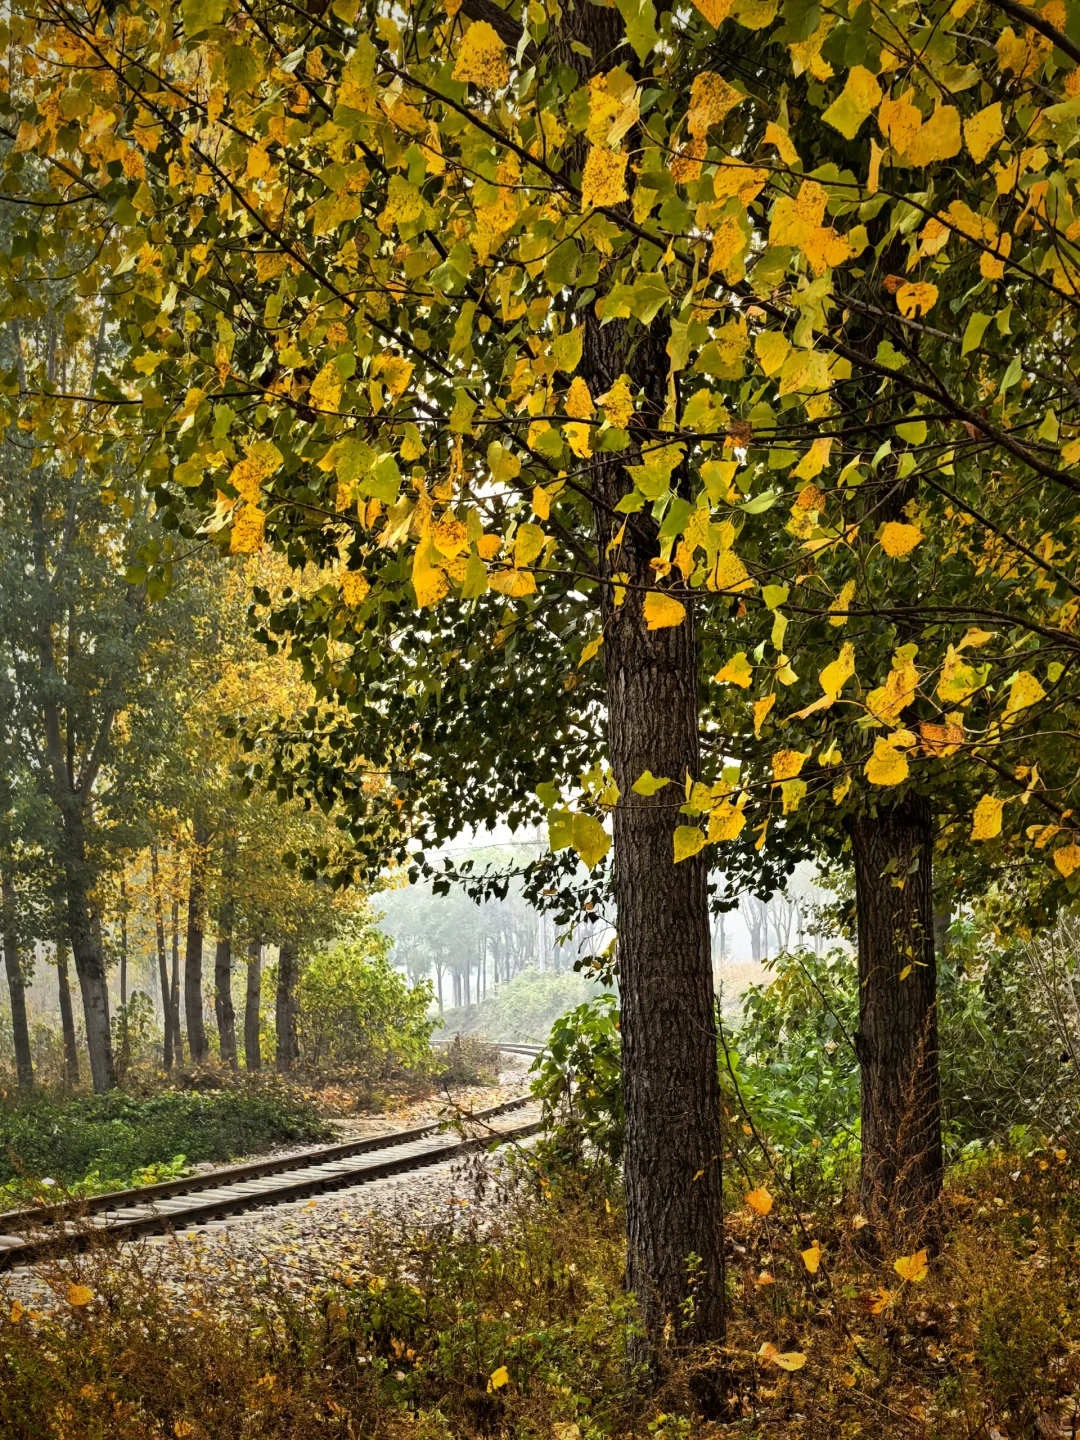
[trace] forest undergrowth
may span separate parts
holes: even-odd
[[[489,1435],[584,1440],[602,1436],[859,1437],[878,1432],[911,1440],[1006,1440],[1073,1435],[1080,1390],[1080,1275],[1074,1262],[1080,1230],[1080,1164],[1064,1150],[1036,1149],[1023,1156],[995,1151],[952,1171],[942,1214],[943,1242],[937,1254],[873,1253],[852,1196],[841,1187],[819,1187],[812,1201],[789,1192],[781,1176],[729,1167],[727,1252],[730,1323],[723,1348],[681,1351],[671,1343],[661,1388],[649,1399],[624,1360],[635,1312],[622,1288],[624,1247],[617,1191],[603,1171],[575,1172],[540,1154],[525,1157],[484,1201],[421,1230],[386,1221],[368,1231],[362,1252],[343,1253],[333,1286],[298,1297],[272,1276],[230,1285],[227,1303],[209,1275],[180,1292],[159,1271],[161,1251],[135,1245],[119,1253],[104,1247],[48,1268],[53,1303],[31,1311],[10,1288],[0,1301],[0,1433],[12,1440],[150,1440],[304,1440],[315,1435],[430,1440]]]

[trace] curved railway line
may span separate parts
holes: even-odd
[[[467,1139],[448,1133],[440,1120],[406,1130],[314,1148],[284,1157],[270,1157],[181,1178],[59,1204],[0,1213],[0,1271],[66,1252],[87,1248],[98,1238],[121,1240],[186,1228],[231,1215],[283,1204],[458,1158],[497,1143],[522,1139],[540,1129],[537,1121]],[[483,1124],[533,1103],[526,1096],[460,1117],[468,1124]],[[507,1044],[498,1046],[505,1053],[534,1057],[543,1050],[539,1045]]]

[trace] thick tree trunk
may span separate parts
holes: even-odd
[[[192,1064],[200,1064],[207,1058],[207,1046],[203,1010],[202,968],[203,964],[203,916],[206,852],[209,836],[206,829],[197,819],[193,825],[193,842],[189,886],[184,977],[184,1000],[189,1054]]]
[[[23,1093],[32,1090],[34,1082],[32,1054],[28,1026],[25,992],[25,978],[20,957],[16,924],[14,895],[4,879],[0,876],[0,907],[2,911],[4,960],[9,994],[18,1087]]]
[[[60,939],[56,943],[56,963],[64,1052],[66,1085],[73,1087],[80,1083],[78,1054],[73,1014],[66,943]]]
[[[259,941],[251,940],[248,949],[248,962],[244,1017],[244,1032],[245,1066],[249,1072],[261,1069],[260,1032],[261,977],[261,965],[262,947]]]
[[[880,1230],[904,1242],[932,1237],[943,1174],[938,1059],[932,875],[932,816],[927,800],[913,795],[900,803],[851,822],[856,887],[860,1013],[856,1044],[862,1079],[862,1160],[860,1196],[862,1210]]]
[[[170,994],[175,1060],[178,1066],[184,1064],[184,1048],[182,1030],[180,1022],[180,970],[179,947],[179,902],[174,898],[171,908],[171,975]]]
[[[217,936],[215,955],[215,1011],[222,1064],[228,1064],[234,1071],[237,1067],[237,1054],[234,1011],[231,988],[232,980],[232,966],[231,937],[233,914],[232,902],[222,907],[219,927],[222,933]]]
[[[163,1061],[166,1072],[172,1069],[174,1058],[174,1017],[166,947],[163,910],[160,890],[158,853],[156,845],[151,845],[151,872],[156,938],[163,1019]]]
[[[626,373],[641,401],[631,429],[631,447],[620,454],[596,454],[589,463],[604,640],[608,754],[621,797],[613,818],[626,1148],[624,1166],[627,1237],[627,1285],[636,1295],[645,1330],[633,1354],[654,1372],[665,1341],[718,1341],[725,1331],[721,1166],[722,1144],[706,859],[704,853],[674,864],[673,840],[684,781],[699,777],[698,664],[692,603],[684,590],[685,620],[676,626],[648,630],[643,613],[643,595],[659,581],[650,563],[660,552],[656,523],[647,509],[626,515],[614,508],[634,487],[626,466],[640,463],[640,445],[653,442],[668,400],[667,323],[601,322],[591,305],[578,314],[585,330],[580,375],[597,398]],[[586,4],[564,11],[565,38],[583,43],[587,53],[568,51],[566,59],[584,78],[609,67],[625,32],[618,10]],[[675,782],[649,798],[633,794],[632,787],[646,769]],[[671,483],[687,488],[677,471]]]
[[[297,954],[295,944],[288,942],[281,944],[279,952],[278,975],[275,1012],[276,1028],[276,1062],[278,1071],[285,1074],[295,1067],[299,1058],[297,1030],[296,999],[296,987],[298,975]]]

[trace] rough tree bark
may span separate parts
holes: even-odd
[[[276,1032],[276,1062],[278,1071],[285,1074],[294,1068],[299,1058],[296,1007],[296,986],[298,975],[298,960],[295,943],[285,942],[280,946],[275,1010]]]
[[[70,1087],[77,1086],[81,1082],[71,994],[66,944],[58,940],[56,944],[56,961],[65,1063],[65,1082]]]
[[[203,1013],[202,969],[203,965],[203,915],[206,857],[209,836],[205,827],[197,817],[193,823],[193,842],[189,882],[184,980],[184,1000],[189,1054],[192,1064],[200,1064],[206,1059],[208,1051]]]
[[[28,1025],[25,992],[25,978],[20,957],[15,912],[15,898],[4,876],[0,876],[0,906],[2,910],[4,959],[9,995],[18,1088],[25,1092],[32,1090],[34,1082],[33,1064]]]
[[[261,1069],[260,1034],[261,967],[262,946],[259,941],[251,940],[248,949],[248,962],[244,1017],[244,1035],[245,1067],[249,1072]]]
[[[156,938],[163,1017],[163,1061],[166,1072],[172,1069],[174,1057],[174,1018],[166,948],[163,911],[160,888],[159,861],[156,843],[150,848],[151,874]]]
[[[626,1142],[624,1173],[627,1233],[627,1284],[637,1297],[645,1331],[634,1357],[654,1367],[667,1330],[681,1341],[721,1339],[724,1329],[720,1112],[706,861],[703,853],[674,865],[673,833],[680,820],[676,795],[687,776],[699,776],[698,664],[692,603],[681,625],[649,631],[642,612],[643,591],[656,585],[657,526],[646,510],[625,516],[614,507],[634,486],[625,466],[639,462],[638,446],[650,437],[639,428],[621,455],[595,455],[589,464],[603,623],[608,753],[621,796],[613,820]],[[580,374],[596,398],[626,373],[644,401],[633,423],[640,427],[656,426],[666,406],[669,368],[667,324],[615,321],[602,325],[591,304],[578,315],[585,328]],[[586,46],[586,54],[568,48],[566,60],[585,79],[626,57],[623,22],[617,9],[585,4],[564,12],[565,39]],[[676,782],[651,797],[638,797],[630,788],[646,769]],[[622,543],[612,543],[626,520]],[[628,588],[615,591],[614,575]]]
[[[851,821],[856,891],[860,1013],[856,1044],[862,1079],[862,1161],[859,1198],[864,1213],[884,1232],[906,1239],[932,1238],[943,1174],[938,1056],[932,872],[932,814],[926,798],[914,796]]]
[[[231,901],[222,906],[215,952],[215,1013],[218,1032],[221,1060],[235,1070],[237,1066],[237,1054],[234,1010],[231,991],[232,975],[232,931],[234,907]]]
[[[180,1022],[180,970],[179,947],[179,901],[174,898],[171,908],[171,969],[170,1002],[172,1017],[175,1062],[181,1066],[184,1062],[184,1048],[182,1030]]]

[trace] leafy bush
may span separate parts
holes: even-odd
[[[504,1042],[545,1042],[555,1020],[573,1007],[583,1004],[596,994],[596,986],[580,973],[546,971],[530,968],[518,973],[494,995],[473,1006],[445,1010],[443,1021],[446,1031],[479,1034]]]
[[[606,992],[554,1021],[546,1049],[535,1065],[532,1093],[543,1102],[545,1121],[573,1156],[580,1152],[584,1141],[601,1158],[615,1164],[621,1159],[625,1135],[621,1085],[619,1019],[618,1002],[614,995]]]
[[[323,1140],[333,1134],[311,1106],[274,1084],[240,1085],[214,1093],[166,1092],[139,1098],[119,1090],[60,1103],[43,1094],[0,1110],[0,1184],[14,1182],[19,1175],[50,1178],[63,1185],[78,1187],[89,1175],[98,1177],[92,1188],[103,1190],[128,1185],[136,1171],[165,1166],[184,1155],[189,1162],[222,1161],[288,1143]]]
[[[302,1062],[312,1069],[331,1064],[346,1064],[368,1080],[385,1078],[396,1068],[426,1069],[430,1067],[430,1039],[436,1023],[428,1014],[432,999],[430,981],[411,986],[388,961],[386,940],[376,931],[361,938],[342,942],[312,959],[304,969],[298,987],[299,1014],[298,1029]]]
[[[859,1069],[852,1042],[859,1022],[855,958],[839,948],[820,956],[808,950],[782,954],[771,962],[772,978],[767,984],[750,987],[743,996],[743,1018],[726,1032],[721,1057],[721,1082],[737,1104],[744,1106],[767,1135],[772,1146],[789,1161],[819,1153],[827,1170],[847,1159],[858,1144],[860,1105]]]

